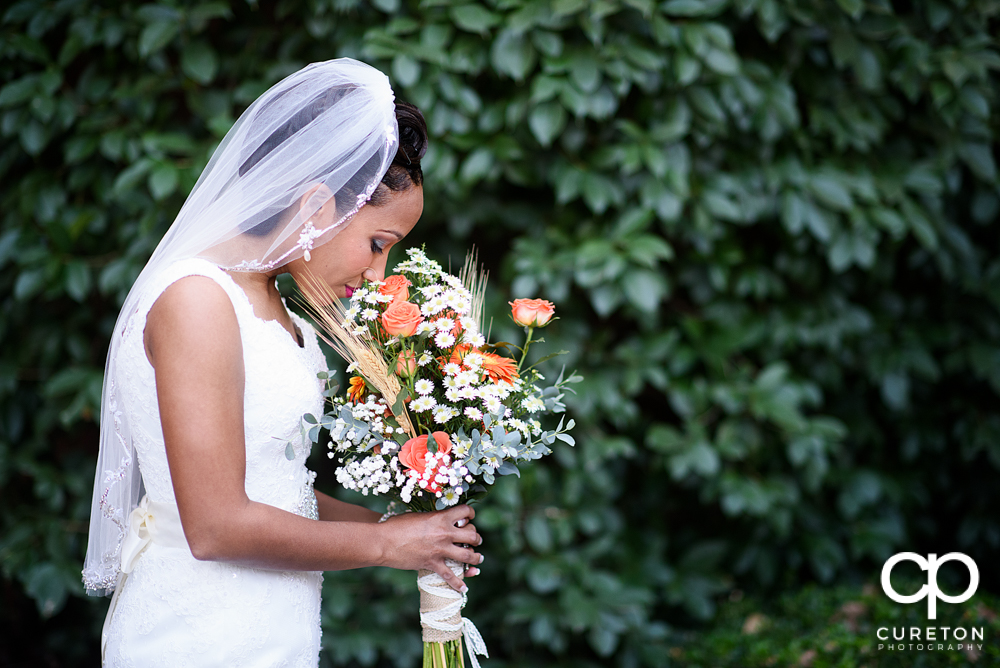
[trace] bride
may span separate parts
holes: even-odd
[[[414,107],[395,101],[386,76],[350,58],[309,65],[275,85],[247,109],[224,139],[126,299],[113,334],[105,376],[99,457],[84,580],[89,594],[114,594],[102,637],[103,663],[108,666],[317,666],[320,646],[320,593],[323,571],[375,566],[434,570],[460,592],[466,588],[444,563],[446,558],[477,566],[483,557],[469,547],[481,544],[469,506],[380,520],[379,514],[313,491],[313,474],[304,465],[310,450],[300,431],[301,415],[321,411],[325,361],[311,325],[286,309],[274,283],[279,273],[318,275],[343,298],[364,279],[383,279],[387,251],[414,227],[423,209],[421,159],[428,142],[423,118]]]

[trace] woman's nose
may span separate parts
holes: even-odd
[[[381,281],[382,279],[379,273],[376,269],[370,267],[365,269],[363,273],[363,278],[367,281]]]

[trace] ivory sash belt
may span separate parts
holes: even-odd
[[[178,509],[174,503],[163,503],[150,501],[147,494],[129,516],[129,530],[123,541],[121,549],[121,569],[102,631],[102,665],[104,665],[109,626],[118,602],[118,598],[124,587],[128,577],[138,562],[140,556],[152,542],[163,547],[190,550],[183,531]]]

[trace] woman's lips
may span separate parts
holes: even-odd
[[[346,297],[350,299],[355,289],[348,285],[345,285],[345,289]]]

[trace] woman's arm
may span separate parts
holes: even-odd
[[[316,490],[317,503],[320,521],[347,521],[371,523],[377,523],[381,517],[379,513],[357,505],[344,502]]]
[[[370,522],[371,515],[336,508],[337,521],[316,522],[248,498],[245,491],[244,380],[242,344],[236,315],[226,292],[208,277],[192,276],[177,281],[164,291],[149,312],[144,337],[147,355],[155,370],[157,394],[169,468],[185,535],[196,559],[229,561],[249,566],[285,570],[338,570],[379,565],[408,570],[427,569],[437,572],[457,590],[465,587],[444,564],[445,557],[476,566],[483,560],[474,550],[456,544],[480,545],[481,539],[471,524],[458,528],[455,523],[474,518],[474,510],[464,505],[441,512],[400,516],[381,524]]]

